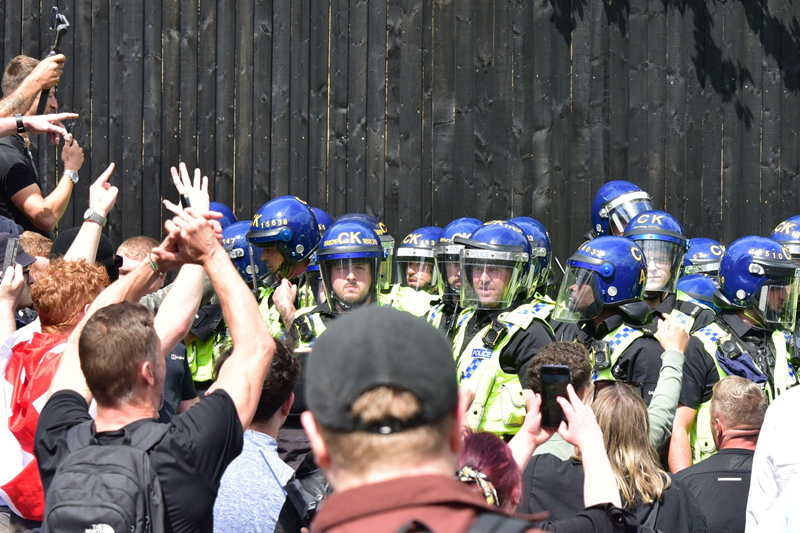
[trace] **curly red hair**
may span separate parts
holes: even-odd
[[[44,274],[36,281],[31,290],[32,301],[41,321],[42,331],[46,333],[64,333],[70,331],[78,322],[84,307],[92,302],[102,289],[111,284],[106,269],[101,265],[90,265],[85,260],[69,261],[58,259],[51,262]]]

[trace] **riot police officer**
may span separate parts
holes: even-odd
[[[748,378],[761,385],[770,400],[797,383],[797,370],[793,356],[792,331],[795,325],[798,275],[798,267],[787,250],[771,239],[751,236],[739,239],[729,246],[720,263],[720,288],[715,294],[715,303],[722,309],[713,322],[692,334],[702,345],[702,351],[687,350],[681,394],[674,424],[669,456],[670,469],[675,472],[703,459],[715,451],[714,441],[709,428],[710,417],[708,407],[713,385],[720,379],[732,374]]]
[[[425,316],[428,323],[444,332],[451,340],[455,331],[456,320],[461,310],[459,306],[461,281],[460,252],[464,245],[453,243],[455,237],[469,237],[473,231],[483,224],[475,218],[464,217],[452,221],[442,230],[435,248],[435,253],[440,299],[432,304],[430,309]]]
[[[559,340],[583,342],[588,348],[592,357],[594,382],[623,381],[636,384],[648,406],[660,373],[662,348],[649,331],[643,327],[651,321],[651,311],[644,299],[647,268],[642,250],[628,238],[608,236],[594,239],[583,244],[567,261],[567,268],[552,315],[552,320],[574,324],[578,327],[559,329]]]
[[[379,237],[370,226],[361,220],[352,219],[340,220],[333,223],[323,236],[315,256],[315,261],[321,273],[325,296],[325,301],[304,312],[298,311],[291,328],[290,335],[297,338],[300,346],[311,346],[324,331],[328,322],[356,308],[366,305],[377,304],[379,300],[380,266],[386,254]]]
[[[223,230],[232,224],[237,222],[237,218],[231,209],[227,206],[219,202],[210,202],[209,207],[209,211],[221,213],[223,217],[218,220]]]
[[[275,284],[262,288],[259,307],[273,337],[286,338],[286,328],[293,322],[295,310],[301,306],[298,296],[299,287],[304,285],[303,275],[320,240],[320,235],[316,217],[313,211],[305,202],[294,196],[283,196],[274,199],[262,206],[254,216],[247,238],[248,242],[263,249],[262,257],[271,272],[277,276]]]
[[[426,226],[413,231],[404,238],[397,249],[394,263],[395,269],[395,279],[400,287],[408,287],[416,291],[422,291],[438,295],[438,273],[435,262],[435,247],[443,228],[432,226]]]
[[[552,249],[550,238],[546,228],[538,221],[529,217],[516,217],[508,221],[520,227],[526,235],[531,246],[531,264],[527,284],[527,294],[528,302],[547,306],[550,312],[556,303],[545,294],[546,285],[551,273]]]
[[[712,310],[716,315],[721,309],[714,302],[714,294],[720,287],[719,283],[716,277],[709,276],[702,274],[691,274],[679,278],[676,288],[677,292],[677,298],[682,301],[689,302]]]
[[[603,185],[595,195],[592,205],[592,229],[586,237],[590,239],[595,237],[613,235],[621,236],[628,222],[638,214],[653,209],[650,195],[632,183],[625,181],[612,181]]]
[[[454,243],[463,245],[461,252],[461,289],[460,306],[465,309],[459,315],[453,344],[459,383],[475,392],[475,397],[466,415],[467,421],[473,430],[490,432],[502,435],[515,434],[520,428],[526,411],[522,390],[528,364],[541,348],[554,340],[551,328],[530,304],[526,304],[527,290],[526,282],[530,263],[530,244],[524,232],[517,226],[505,221],[491,221],[476,229],[469,238],[455,236]]]
[[[725,247],[717,241],[707,238],[694,238],[689,240],[687,251],[684,256],[682,275],[703,274],[708,276],[717,277],[719,270],[719,263],[725,251]]]
[[[624,236],[634,241],[643,251],[647,265],[647,281],[644,298],[658,318],[669,314],[691,332],[713,321],[714,315],[708,307],[676,299],[676,287],[688,241],[679,222],[671,215],[663,211],[651,210],[639,214],[627,224]],[[654,334],[656,333],[655,322],[646,327]]]

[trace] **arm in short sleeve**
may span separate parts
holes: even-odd
[[[538,353],[541,348],[553,342],[554,338],[550,329],[538,321],[533,321],[527,329],[519,331],[504,349],[500,357],[499,363],[505,373],[518,374],[521,384],[526,383],[526,376],[528,364]]]
[[[720,378],[712,359],[706,352],[698,338],[692,337],[686,350],[681,393],[678,401],[683,405],[696,409],[705,401],[709,400],[711,387]]]

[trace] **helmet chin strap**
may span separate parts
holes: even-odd
[[[335,292],[331,292],[331,299],[335,305],[341,309],[342,311],[349,312],[354,309],[364,305],[364,304],[369,297],[369,293],[363,298],[358,302],[348,303],[338,297]]]

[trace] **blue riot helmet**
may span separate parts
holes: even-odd
[[[643,191],[638,186],[626,181],[612,181],[603,185],[598,191],[594,198],[592,205],[592,233],[594,237],[610,235],[622,235],[628,222],[639,213],[653,209],[650,195]]]
[[[237,270],[247,284],[256,289],[259,283],[269,272],[267,265],[261,258],[262,249],[254,246],[247,241],[246,236],[250,228],[250,221],[234,222],[223,230],[223,245]]]
[[[311,208],[314,213],[317,220],[319,230],[321,235],[333,224],[333,220],[328,214],[328,213],[319,208],[313,207]]]
[[[469,237],[475,230],[481,226],[482,222],[475,218],[463,217],[450,222],[442,231],[435,249],[437,270],[439,271],[438,281],[439,287],[439,292],[446,301],[457,302],[460,298],[461,291],[460,252],[464,245],[454,243],[454,237]]]
[[[795,325],[799,268],[787,249],[777,242],[767,238],[756,236],[747,236],[737,240],[728,247],[720,263],[719,281],[721,287],[715,294],[715,303],[721,307],[748,310],[753,309],[758,316],[753,318],[772,328],[792,330]]]
[[[624,236],[634,241],[644,252],[647,265],[647,281],[645,299],[655,299],[659,293],[674,293],[687,245],[688,240],[685,236],[681,224],[671,214],[658,210],[651,210],[636,215],[626,226]]]
[[[380,283],[380,290],[389,290],[392,284],[393,262],[395,242],[394,237],[389,234],[388,229],[384,223],[372,215],[361,213],[353,213],[343,215],[336,220],[359,220],[369,225],[373,230],[378,235],[382,245],[387,251],[386,257],[381,264]]]
[[[704,238],[694,238],[689,240],[688,244],[688,248],[683,260],[683,275],[688,275],[700,273],[715,277],[719,271],[720,261],[725,251],[725,247],[720,243],[712,239]]]
[[[232,224],[237,222],[237,219],[234,214],[232,210],[224,204],[217,202],[210,202],[209,211],[220,212],[223,216],[219,221],[221,225],[223,230]]]
[[[252,244],[264,248],[275,247],[280,253],[284,260],[278,265],[269,265],[274,272],[280,271],[284,277],[288,277],[292,266],[310,258],[320,241],[320,235],[316,218],[313,211],[305,202],[294,196],[283,196],[274,199],[262,206],[254,216],[247,239]]]
[[[583,244],[567,261],[566,271],[562,282],[553,315],[554,320],[575,323],[597,317],[606,306],[619,306],[643,300],[646,283],[647,267],[643,251],[630,239],[614,236],[607,236],[594,239]]]
[[[508,221],[520,227],[525,233],[530,243],[531,249],[531,268],[529,273],[527,287],[529,297],[541,286],[545,284],[549,275],[551,267],[552,251],[551,243],[548,232],[540,222],[530,217],[516,217]]]
[[[777,226],[769,238],[779,243],[789,250],[789,252],[796,261],[800,262],[800,216],[793,216],[782,222]]]
[[[711,309],[716,313],[720,311],[719,307],[714,303],[714,294],[720,287],[719,283],[716,278],[701,274],[690,274],[679,279],[677,283],[677,293],[678,299],[696,304]]]
[[[371,226],[360,220],[337,220],[325,233],[315,256],[315,261],[320,269],[326,298],[332,311],[340,310],[346,312],[363,305],[378,302],[377,296],[379,287],[381,262],[386,254],[378,236]]]
[[[476,229],[469,238],[463,237],[454,237],[454,243],[463,245],[461,252],[461,283],[460,306],[481,309],[502,309],[510,307],[516,295],[527,290],[525,283],[530,266],[531,247],[525,233],[517,225],[504,221],[490,221]]]
[[[438,274],[435,262],[435,247],[442,231],[440,227],[428,226],[413,231],[403,239],[397,248],[394,262],[395,272],[394,278],[400,286],[410,287],[417,291],[431,292],[437,288]]]

